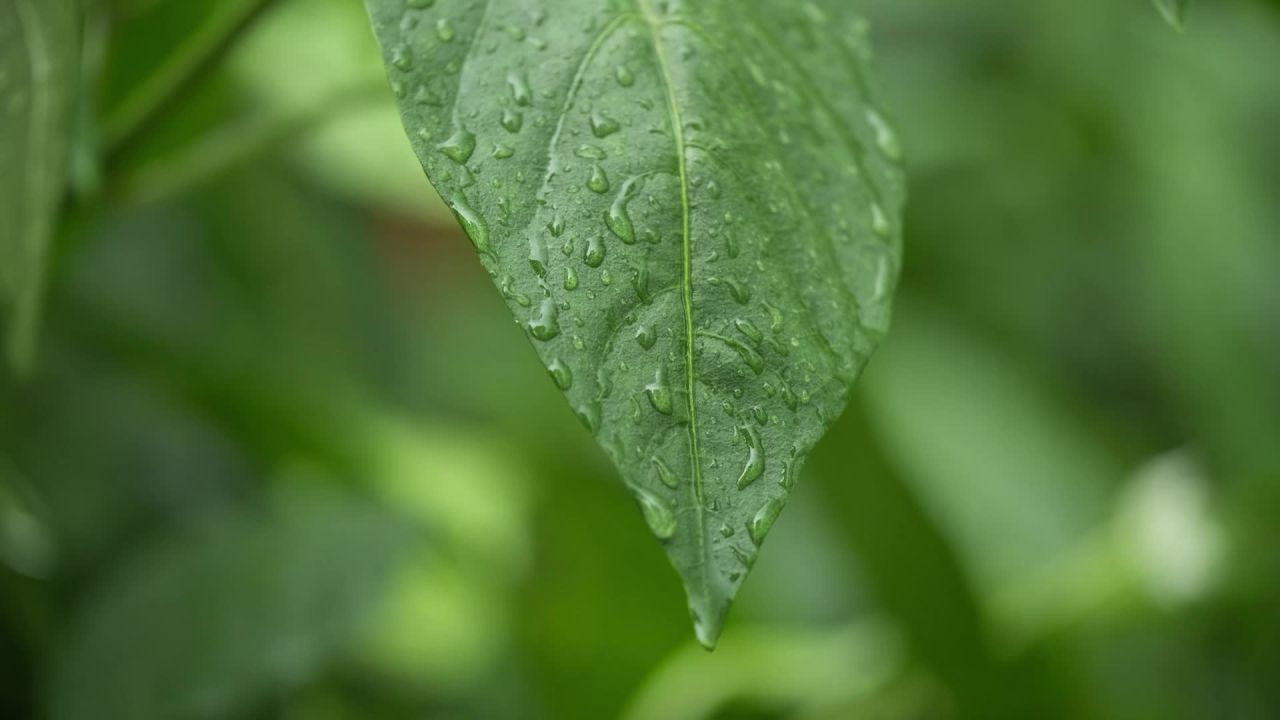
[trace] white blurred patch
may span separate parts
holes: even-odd
[[[1117,528],[1128,558],[1133,564],[1139,581],[1157,603],[1172,608],[1198,600],[1210,591],[1219,575],[1226,549],[1223,530],[1212,514],[1209,479],[1189,451],[1180,450],[1157,457],[1142,467],[1134,476],[1118,518]]]

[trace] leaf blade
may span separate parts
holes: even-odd
[[[872,101],[865,25],[841,3],[703,3],[696,6],[598,0],[546,3],[367,0],[410,140],[430,179],[448,202],[559,387],[618,467],[684,582],[700,642],[713,646],[731,601],[784,503],[802,458],[843,408],[848,390],[885,330],[900,260],[900,214],[904,196],[898,140]]]
[[[21,369],[31,362],[46,254],[54,232],[55,218],[66,182],[74,98],[77,89],[80,48],[79,10],[75,0],[8,0],[0,5],[0,167],[6,169],[0,179],[0,297],[9,307],[9,348],[12,364]]]

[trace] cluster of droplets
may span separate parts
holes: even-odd
[[[662,236],[635,223],[631,205],[644,195],[646,175],[616,171],[603,144],[627,128],[614,114],[614,106],[603,105],[585,110],[584,141],[572,154],[582,162],[575,182],[590,195],[609,197],[600,232],[567,234],[564,220],[557,212],[545,228],[530,234],[528,262],[544,295],[539,301],[515,290],[516,282],[509,274],[498,282],[505,297],[528,311],[525,329],[537,343],[568,342],[577,350],[584,350],[588,343],[577,333],[566,339],[561,315],[572,312],[568,301],[555,299],[552,291],[595,293],[585,281],[588,271],[604,288],[611,285],[619,268],[606,260],[611,242],[631,246],[660,243]],[[794,412],[809,401],[809,392],[769,373],[767,357],[785,358],[802,344],[796,336],[784,337],[785,316],[781,308],[759,297],[751,282],[731,273],[705,279],[709,288],[722,290],[737,306],[762,310],[758,318],[737,317],[726,331],[697,330],[698,341],[719,345],[733,352],[752,375],[759,377],[764,397],[777,400]],[[472,204],[464,188],[475,182],[469,165],[476,155],[478,139],[457,116],[447,136],[434,141],[434,151],[458,167],[465,180],[447,201],[481,255],[495,262],[494,231]],[[518,140],[539,97],[525,72],[510,72],[503,78],[505,99],[495,118],[505,136],[480,155],[504,162],[524,152]],[[735,482],[740,491],[753,486],[766,474],[766,451],[760,429],[777,420],[762,404],[749,404],[742,412],[732,403],[724,402],[726,412],[735,422],[733,433],[747,456]],[[677,411],[677,399],[687,391],[677,379],[694,369],[672,370],[681,358],[670,356],[656,362],[653,375],[637,394],[653,413],[689,423]],[[676,512],[659,494],[636,486],[634,491],[652,533],[663,541],[673,539],[677,530]],[[883,116],[871,108],[864,116],[880,154],[897,164],[903,153],[897,136]],[[744,524],[751,541],[758,545],[769,531],[785,503],[785,494],[768,497]],[[638,266],[626,266],[636,302],[651,303],[647,255],[629,252],[625,256],[644,258]],[[556,386],[566,393],[574,388],[575,376],[566,358],[554,355],[546,367]],[[893,222],[877,197],[872,199],[869,213],[871,229],[884,240],[893,237]],[[635,343],[645,353],[659,347],[660,329],[651,323],[631,321]],[[659,485],[673,491],[680,487],[680,477],[665,461],[655,456],[648,459]],[[390,50],[389,65],[407,74],[416,61],[412,49],[407,44]],[[633,88],[638,80],[633,64],[620,62],[613,67],[613,80],[619,88]],[[454,43],[457,32],[448,18],[437,18],[430,30],[440,44]],[[739,258],[743,245],[739,231],[725,231],[723,255],[731,259]],[[443,106],[443,95],[423,85],[412,96],[422,106]],[[612,386],[603,367],[596,378],[596,403],[609,396]],[[701,196],[715,202],[723,190],[714,179],[708,179],[697,188]],[[794,449],[777,482],[785,489],[790,489],[796,460]],[[598,430],[599,410],[578,409],[591,430]],[[526,42],[529,36],[521,27],[509,26],[504,30],[512,40]],[[768,74],[754,62],[747,63],[748,73],[763,85]],[[407,7],[417,10],[432,8],[435,0],[405,0]],[[736,529],[725,523],[719,533],[727,540],[736,536]],[[784,127],[777,138],[784,147],[794,140]],[[632,416],[640,421],[643,410],[632,395]],[[737,545],[729,545],[745,565],[751,560]],[[570,262],[552,262],[556,246]],[[702,119],[689,120],[690,130],[702,130]],[[686,46],[680,58],[688,60],[693,48]],[[725,227],[735,221],[731,213],[724,214]],[[456,74],[459,68],[451,62],[445,72]],[[409,95],[403,86],[396,86],[397,96]],[[740,400],[744,393],[735,389],[733,398]]]

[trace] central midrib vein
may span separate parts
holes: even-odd
[[[703,482],[701,472],[695,390],[694,359],[694,346],[695,334],[693,321],[691,227],[688,174],[686,164],[686,149],[682,120],[666,53],[661,37],[662,22],[650,5],[650,0],[637,0],[638,8],[649,26],[655,53],[666,91],[672,129],[676,150],[681,196],[682,221],[683,281],[683,301],[686,336],[686,388],[692,474],[698,520],[697,532],[705,563],[708,559],[705,555]],[[708,562],[703,569],[710,570]]]

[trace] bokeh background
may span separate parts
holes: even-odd
[[[101,167],[84,141],[59,244],[34,374],[0,379],[0,717],[105,720],[284,718],[799,720],[955,718],[1280,718],[1280,5],[1257,0],[1196,2],[1185,35],[1163,24],[1148,0],[860,0],[872,24],[881,78],[909,151],[908,259],[893,332],[807,469],[712,655],[695,646],[677,580],[603,455],[561,399],[407,147],[359,0],[109,0],[93,20],[90,43],[103,60],[98,107]],[[171,58],[235,26],[237,42],[217,47],[157,120],[132,129],[130,110],[164,88]]]

